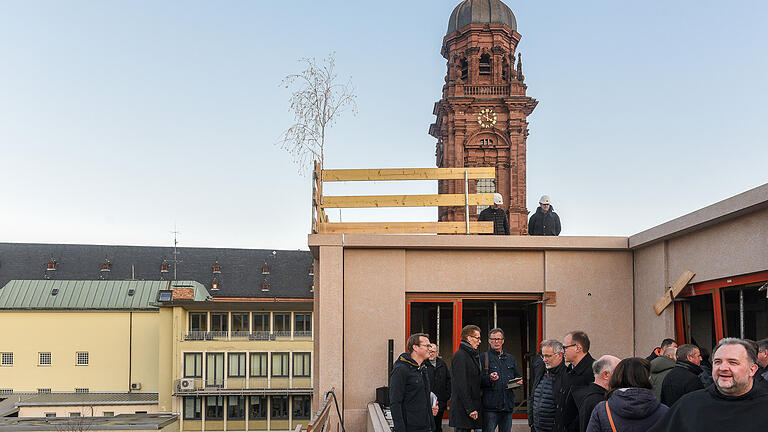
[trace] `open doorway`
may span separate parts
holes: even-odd
[[[429,334],[431,341],[437,344],[440,357],[450,366],[453,354],[458,348],[462,326],[473,324],[480,327],[482,340],[478,349],[482,353],[489,349],[488,337],[490,330],[497,327],[503,329],[505,336],[504,349],[515,357],[524,379],[524,385],[517,389],[515,397],[516,403],[515,415],[522,418],[526,414],[529,380],[529,362],[537,352],[542,336],[542,306],[540,294],[515,294],[511,295],[407,295],[406,300],[406,334],[421,332]]]

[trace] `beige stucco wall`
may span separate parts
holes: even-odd
[[[344,236],[343,257],[338,254],[342,239],[319,235],[316,251],[320,258],[319,290],[316,286],[315,310],[318,321],[315,351],[320,374],[331,375],[343,370],[343,384],[335,386],[343,400],[346,425],[352,430],[362,430],[366,424],[366,404],[375,397],[375,388],[387,385],[387,339],[394,339],[396,355],[402,352],[405,341],[405,293],[543,293],[548,290],[557,292],[557,305],[545,308],[545,337],[561,339],[568,330],[582,329],[590,333],[596,353],[608,352],[621,356],[632,355],[632,254],[626,246],[626,239],[556,238],[507,237],[494,239],[489,236]],[[331,346],[340,347],[341,358],[322,352]],[[316,396],[328,389],[319,379],[315,389]],[[593,322],[611,322],[611,326],[597,325]]]
[[[91,392],[126,392],[130,390],[130,382],[142,382],[142,391],[153,392],[158,390],[157,359],[157,312],[133,312],[134,335],[131,350],[133,357],[130,380],[129,375],[129,333],[131,314],[127,312],[68,311],[5,311],[0,314],[0,326],[3,330],[0,351],[14,353],[14,366],[0,368],[0,387],[12,389],[17,392],[35,392],[39,388],[49,388],[54,392],[74,392],[75,388],[87,387]],[[38,352],[52,352],[52,366],[38,366]],[[90,363],[86,366],[76,366],[76,355],[77,351],[88,351]]]

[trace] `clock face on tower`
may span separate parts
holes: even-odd
[[[479,112],[478,117],[478,124],[483,128],[491,128],[496,124],[497,120],[497,115],[492,109],[488,108],[484,108]]]

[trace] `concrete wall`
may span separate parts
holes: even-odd
[[[323,383],[333,381],[344,406],[345,425],[351,430],[362,430],[366,425],[366,404],[375,398],[375,388],[387,385],[387,339],[395,339],[395,356],[404,350],[406,323],[405,297],[407,293],[479,293],[488,294],[531,293],[543,296],[545,291],[556,291],[558,305],[545,308],[545,338],[561,339],[569,330],[582,329],[589,333],[594,342],[592,351],[597,354],[610,353],[622,356],[631,356],[633,347],[632,292],[632,255],[627,246],[627,238],[561,238],[458,236],[322,236],[310,237],[310,244],[319,257],[319,289],[316,285],[315,311],[317,322],[315,349],[316,365],[320,370],[315,391],[316,398],[329,388]],[[343,356],[327,352],[335,346]]]
[[[692,283],[713,280],[768,270],[768,209],[763,209],[731,219],[711,224],[699,230],[645,244],[635,250],[635,315],[640,325],[636,326],[636,350],[641,354],[649,351],[659,343],[662,337],[674,337],[674,314],[671,305],[658,317],[653,310],[653,305],[671,284],[687,269],[695,273]]]

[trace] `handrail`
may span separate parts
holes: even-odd
[[[330,402],[332,396],[334,403],[339,423],[342,432],[346,432],[344,427],[343,416],[341,415],[335,393],[335,389],[331,388],[328,392],[325,393],[323,404],[314,414],[307,427],[307,432],[312,432],[316,430],[322,432],[327,431],[330,420],[331,406]]]

